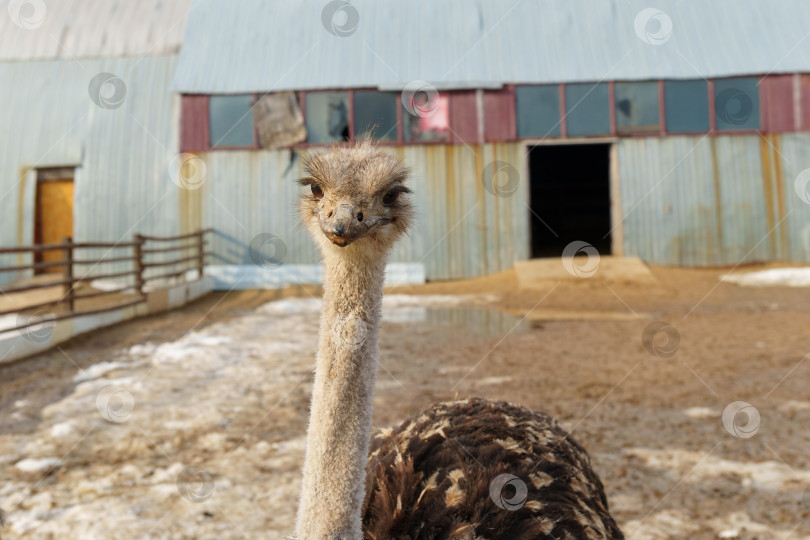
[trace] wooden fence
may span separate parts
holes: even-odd
[[[0,298],[44,288],[61,287],[62,294],[58,298],[41,301],[26,302],[8,309],[0,309],[0,316],[16,313],[23,314],[38,310],[45,316],[34,316],[18,322],[14,327],[0,329],[0,333],[18,331],[48,321],[54,321],[105,312],[138,304],[146,301],[146,289],[160,286],[160,281],[182,278],[191,270],[196,270],[197,278],[202,278],[206,256],[211,254],[204,249],[207,243],[206,234],[214,229],[204,229],[188,234],[168,237],[152,236],[136,234],[132,241],[111,243],[99,242],[74,242],[68,237],[61,244],[35,245],[0,248],[0,254],[41,253],[62,251],[62,260],[14,266],[0,266],[0,273],[32,271],[36,273],[43,270],[61,268],[59,279],[0,287]],[[132,282],[112,289],[83,292],[78,290],[80,285],[95,280],[115,280]],[[109,296],[112,304],[81,310],[76,310],[77,301]],[[110,263],[122,263],[131,267],[125,271],[91,274],[96,267]],[[75,251],[88,249],[107,249],[103,257],[75,258]]]

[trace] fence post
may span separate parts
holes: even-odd
[[[200,230],[198,233],[198,262],[197,266],[198,272],[198,279],[202,279],[203,275],[204,261],[204,244],[205,230]]]
[[[134,240],[135,244],[134,248],[135,266],[135,285],[137,294],[142,297],[144,296],[144,282],[143,275],[144,269],[143,250],[144,238],[139,234],[134,234]]]
[[[66,237],[63,241],[64,249],[64,255],[63,278],[65,282],[64,289],[64,297],[65,297],[69,312],[73,312],[75,309],[75,298],[73,274],[73,242],[72,237]]]

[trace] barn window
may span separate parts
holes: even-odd
[[[414,103],[409,104],[411,110],[403,108],[402,115],[404,140],[408,142],[445,142],[450,140],[449,119],[450,106],[447,94],[438,94],[429,96],[424,102],[417,101],[420,96],[418,93],[414,98]]]
[[[593,84],[585,83],[583,84],[569,84],[565,86],[566,127],[568,136],[606,135],[610,133],[609,90],[607,83],[599,83]]]
[[[306,118],[307,140],[311,143],[326,143],[349,140],[350,136],[349,119],[349,93],[345,92],[306,92]]]
[[[716,79],[714,83],[714,96],[716,125],[717,131],[753,130],[760,128],[758,77],[745,77],[742,78]]]
[[[658,82],[616,82],[615,87],[616,130],[618,134],[649,133],[657,133],[659,129],[659,113]]]
[[[664,85],[666,121],[666,131],[672,133],[699,132],[705,132],[709,130],[708,83],[704,80],[689,80],[687,81],[665,81]]]
[[[553,85],[545,86],[519,86],[515,88],[517,124],[517,137],[536,137],[557,136],[561,135],[561,128],[559,94],[558,86]]]
[[[354,91],[354,116],[355,136],[359,138],[370,132],[375,139],[385,141],[397,141],[397,110],[399,94],[390,92],[368,91]]]
[[[254,95],[248,95],[228,95],[210,96],[209,103],[210,135],[210,144],[211,148],[226,147],[255,147],[255,136],[253,118],[251,109],[254,102]]]

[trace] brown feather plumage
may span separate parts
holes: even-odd
[[[479,399],[434,405],[392,431],[386,430],[373,438],[367,469],[367,486],[364,510],[364,533],[367,540],[397,539],[424,540],[442,539],[501,540],[623,539],[623,535],[610,515],[602,484],[592,469],[588,455],[551,417],[510,404]],[[518,510],[500,508],[490,496],[490,483],[503,472],[517,476],[527,486],[527,496]]]

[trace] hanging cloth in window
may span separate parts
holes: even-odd
[[[306,130],[302,113],[294,92],[279,92],[264,95],[257,102],[253,109],[255,124],[258,132],[260,147],[267,149],[275,149],[295,144],[306,140]]]

